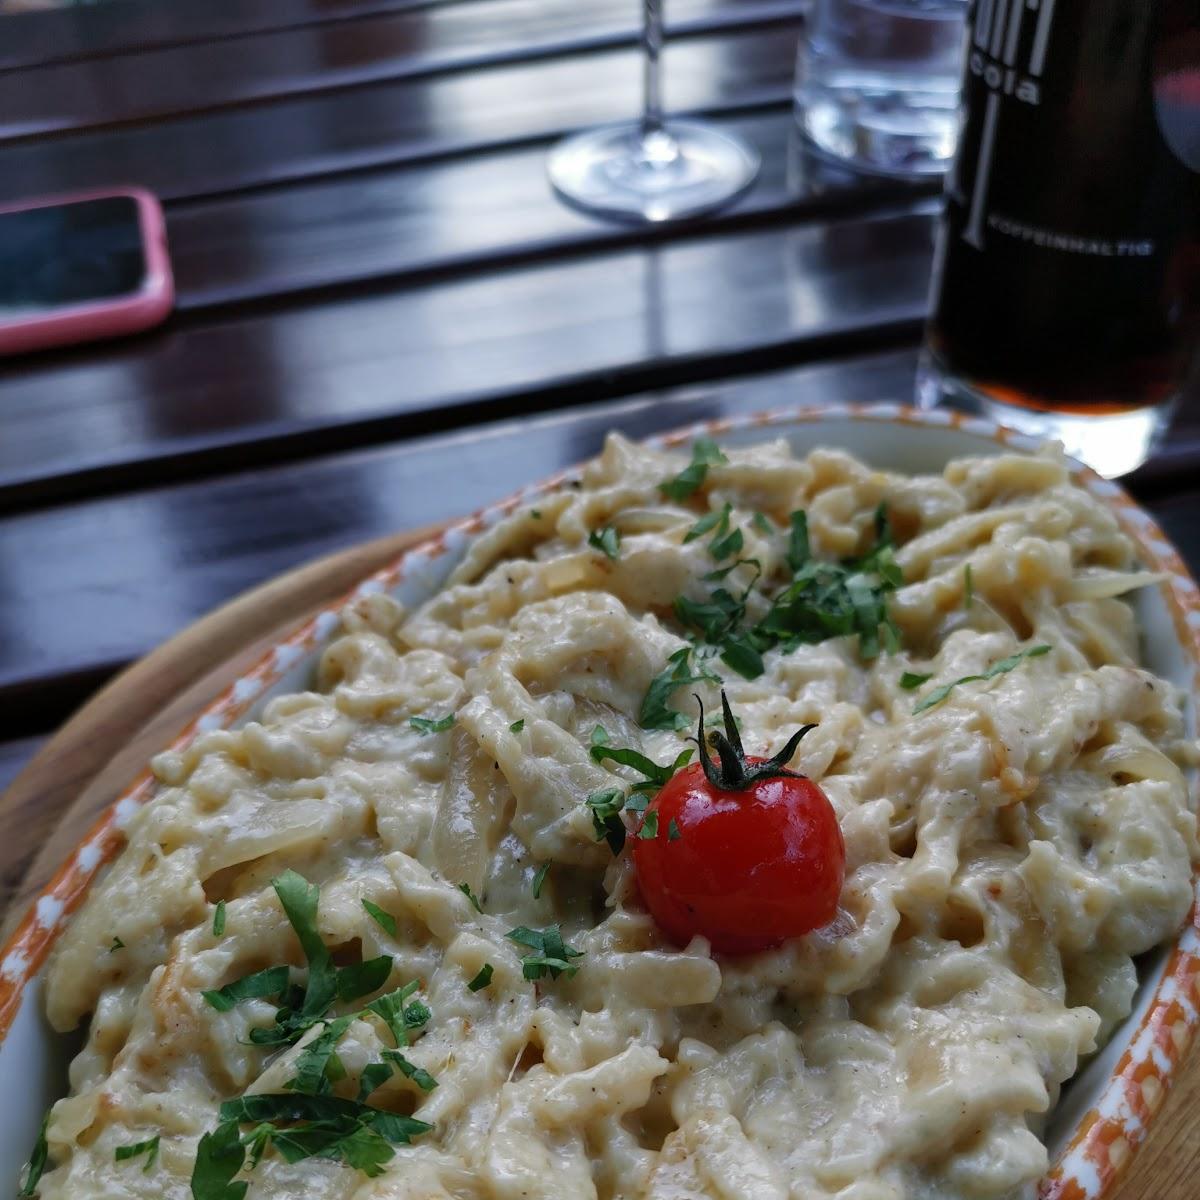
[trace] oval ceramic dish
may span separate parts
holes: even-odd
[[[1106,1195],[1144,1137],[1200,1020],[1200,927],[1195,903],[1177,943],[1157,951],[1143,966],[1133,1012],[1105,1047],[1068,1086],[1045,1128],[1052,1166],[1040,1187],[1042,1200],[1097,1200]],[[41,1014],[41,968],[58,934],[102,867],[120,851],[124,824],[155,792],[148,770],[135,780],[82,839],[0,951],[0,1079],[22,1083],[8,1090],[0,1139],[0,1188],[9,1187],[31,1147],[45,1106],[66,1091],[65,1063],[73,1047],[50,1030]],[[844,448],[874,466],[910,473],[937,472],[954,457],[1036,449],[1036,441],[984,422],[941,412],[921,413],[891,405],[859,408],[796,409],[713,422],[661,436],[656,443],[679,447],[704,434],[735,447],[782,435],[801,454],[818,445]],[[1111,508],[1126,533],[1137,543],[1145,566],[1170,577],[1162,586],[1140,590],[1135,596],[1147,666],[1194,696],[1200,679],[1200,590],[1153,521],[1115,484],[1073,464],[1073,480]],[[254,716],[270,696],[307,687],[320,651],[338,625],[340,604],[318,612],[278,644],[176,736],[171,748],[183,748],[200,732],[235,726]],[[571,478],[570,470],[532,486],[452,526],[363,581],[348,599],[385,590],[411,608],[437,591],[475,537],[522,504]],[[1189,702],[1189,729],[1195,733],[1195,712]]]

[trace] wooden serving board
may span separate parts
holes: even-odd
[[[434,531],[428,529],[389,536],[308,564],[246,593],[196,623],[122,673],[87,703],[35,756],[0,799],[0,880],[21,878],[9,895],[0,889],[0,929],[5,936],[104,807],[113,801],[156,751],[293,625],[350,590],[355,583]],[[1200,1196],[1200,1055],[1193,1051],[1186,1068],[1167,1098],[1148,1138],[1111,1200],[1198,1200]]]

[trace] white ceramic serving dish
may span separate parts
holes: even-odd
[[[1200,1020],[1200,930],[1195,906],[1179,939],[1144,963],[1134,1011],[1105,1048],[1068,1087],[1046,1130],[1053,1166],[1039,1189],[1042,1200],[1096,1200],[1109,1193],[1116,1178],[1144,1137]],[[72,1047],[50,1030],[41,1014],[41,967],[59,932],[97,874],[121,847],[121,828],[153,792],[153,781],[144,773],[100,818],[37,900],[0,953],[0,1079],[5,1083],[4,1120],[0,1122],[0,1180],[15,1181],[48,1104],[66,1092],[66,1063]],[[922,413],[891,406],[793,410],[707,423],[655,439],[662,444],[684,445],[699,435],[713,436],[733,447],[783,435],[800,454],[818,445],[844,448],[872,465],[910,473],[937,472],[954,457],[1036,449],[1034,440],[983,422],[943,412]],[[1076,465],[1074,479],[1109,506],[1139,546],[1147,568],[1167,574],[1167,583],[1135,593],[1146,661],[1153,670],[1194,696],[1200,679],[1200,591],[1155,523],[1116,485]],[[198,732],[234,726],[254,716],[271,696],[308,687],[319,652],[337,628],[340,604],[318,613],[278,644],[177,736],[172,746],[186,745]],[[574,473],[566,471],[457,523],[362,582],[353,596],[387,590],[411,608],[436,591],[481,531]]]

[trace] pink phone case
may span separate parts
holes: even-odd
[[[174,284],[167,250],[165,223],[159,202],[149,191],[135,187],[117,187],[43,198],[0,207],[0,214],[90,200],[121,196],[131,197],[136,202],[146,265],[146,278],[136,294],[114,299],[92,301],[64,307],[53,312],[8,319],[0,316],[0,355],[8,355],[56,346],[108,338],[143,330],[164,320],[173,306]]]

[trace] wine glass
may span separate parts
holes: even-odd
[[[587,131],[565,138],[551,150],[546,167],[553,187],[564,200],[591,214],[629,221],[657,223],[717,209],[745,190],[758,173],[758,154],[741,140],[699,122],[665,119],[662,112],[659,63],[663,40],[662,0],[644,0],[642,33],[644,98],[641,120]]]

